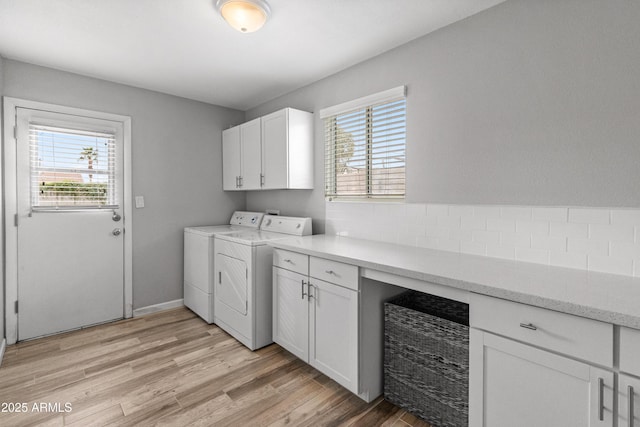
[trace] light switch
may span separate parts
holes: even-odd
[[[142,196],[135,196],[135,207],[138,208],[144,208],[144,197]]]

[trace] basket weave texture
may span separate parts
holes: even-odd
[[[468,423],[468,381],[469,347],[468,304],[418,292],[408,292],[395,299],[385,303],[384,395],[385,399],[421,418],[436,427],[466,427]]]

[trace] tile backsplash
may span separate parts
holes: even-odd
[[[442,250],[616,274],[640,277],[640,209],[517,206],[421,204],[343,202],[326,202],[326,233]]]

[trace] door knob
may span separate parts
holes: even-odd
[[[113,230],[112,233],[115,236],[119,236],[122,232],[123,231],[119,228],[117,228]]]
[[[115,222],[117,222],[121,220],[121,215],[120,215],[116,212],[114,212],[112,216],[112,220]]]

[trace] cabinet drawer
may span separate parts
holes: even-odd
[[[484,330],[518,340],[525,343],[609,367],[613,367],[613,325],[607,323],[563,313],[477,294],[471,294],[470,307],[470,325],[475,328]]]
[[[636,376],[640,376],[640,330],[624,327],[620,327],[620,370]]]
[[[358,291],[358,267],[353,265],[346,264],[334,261],[314,257],[310,257],[309,268],[309,276],[318,279],[343,286]]]
[[[280,249],[275,249],[273,253],[273,265],[285,269],[299,273],[303,275],[308,276],[309,268],[308,256],[303,254],[288,251]]]

